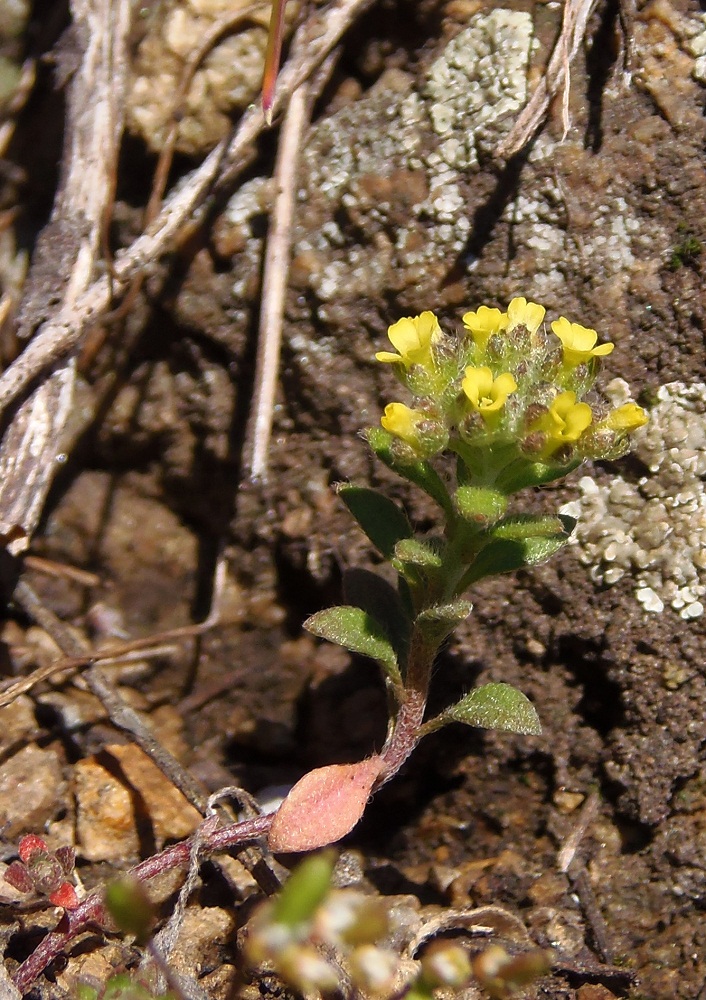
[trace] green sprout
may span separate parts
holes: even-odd
[[[347,833],[360,818],[370,795],[396,773],[422,737],[452,722],[525,734],[541,733],[537,711],[523,693],[508,684],[487,682],[430,720],[425,717],[432,667],[449,634],[472,612],[467,590],[480,579],[541,563],[566,544],[576,523],[565,515],[534,515],[513,509],[516,493],[561,479],[587,459],[615,459],[629,450],[629,433],[647,422],[645,411],[634,402],[612,408],[593,389],[602,359],[613,351],[612,343],[599,344],[596,332],[561,317],[544,330],[545,308],[520,297],[512,299],[506,312],[484,306],[463,316],[465,331],[461,337],[445,336],[433,312],[401,319],[388,329],[393,351],[380,351],[375,358],[392,369],[412,400],[387,404],[379,427],[368,429],[366,437],[376,456],[395,473],[426,493],[437,506],[438,530],[416,534],[403,508],[379,491],[353,484],[339,486],[339,495],[374,546],[397,572],[397,588],[374,576],[360,605],[335,607],[316,613],[304,625],[311,633],[378,661],[386,680],[392,708],[387,740],[379,754],[357,764],[333,765],[310,772],[296,784],[274,818],[269,836],[270,847],[279,851],[302,851],[329,844]]]
[[[703,249],[702,242],[691,232],[685,226],[681,225],[677,228],[684,234],[680,240],[672,249],[668,266],[671,271],[676,271],[685,266],[690,266],[695,264],[697,259],[701,254]]]

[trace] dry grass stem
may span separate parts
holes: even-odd
[[[496,150],[497,157],[508,158],[517,154],[529,143],[543,122],[551,101],[562,86],[562,120],[565,139],[570,126],[569,110],[570,66],[585,35],[588,20],[597,0],[565,0],[561,31],[543,76],[528,103],[519,116],[510,132]]]
[[[250,461],[250,474],[253,479],[263,478],[266,473],[278,374],[287,283],[288,279],[292,229],[298,168],[302,141],[309,119],[309,85],[303,82],[293,94],[286,112],[280,138],[275,169],[276,190],[267,240],[264,266],[251,424]]]
[[[18,334],[24,338],[49,317],[54,301],[60,301],[59,312],[71,313],[93,279],[100,254],[104,221],[113,201],[118,152],[122,136],[128,59],[127,44],[131,15],[129,0],[74,0],[72,11],[78,39],[86,39],[79,69],[70,85],[61,179],[50,220],[38,241],[18,319]],[[71,414],[76,370],[72,360],[62,365],[22,403],[0,447],[0,530],[12,555],[25,550],[37,524],[63,448],[65,428]]]

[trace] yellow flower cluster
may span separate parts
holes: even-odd
[[[593,385],[599,360],[614,351],[613,343],[599,344],[597,332],[561,317],[550,325],[555,341],[544,331],[545,307],[521,297],[514,297],[505,312],[484,305],[463,315],[463,324],[469,335],[454,343],[443,334],[435,314],[427,310],[418,316],[399,319],[387,332],[396,353],[383,351],[376,354],[377,360],[394,365],[399,379],[422,403],[423,412],[398,402],[389,403],[381,420],[383,428],[421,454],[431,454],[437,446],[424,441],[432,432],[442,447],[458,448],[508,446],[514,441],[520,453],[544,462],[557,455],[556,461],[569,463],[574,457],[601,457],[618,452],[626,435],[647,422],[646,413],[633,402],[598,416],[582,398]]]

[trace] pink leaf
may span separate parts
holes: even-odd
[[[34,834],[30,834],[22,837],[19,843],[18,852],[20,858],[22,862],[26,862],[33,856],[41,852],[47,852],[47,843],[40,837]]]
[[[65,882],[49,895],[49,900],[53,905],[62,907],[67,910],[75,909],[79,905],[79,901],[73,886]]]
[[[299,852],[312,850],[336,842],[351,830],[361,818],[373,786],[384,765],[381,757],[377,756],[355,764],[331,765],[311,771],[295,784],[276,813],[268,836],[269,848],[276,852]]]
[[[30,874],[24,864],[18,861],[13,861],[6,869],[4,875],[4,880],[10,885],[19,891],[25,893],[31,892],[34,888],[34,883]]]

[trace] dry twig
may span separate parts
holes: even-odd
[[[247,161],[252,145],[265,126],[262,109],[254,106],[244,116],[233,138],[215,148],[198,168],[185,178],[168,197],[159,215],[142,235],[116,257],[112,280],[105,276],[94,281],[76,300],[71,308],[63,306],[41,326],[25,350],[0,377],[0,412],[25,390],[30,382],[55,362],[71,353],[78,345],[87,326],[98,321],[109,305],[111,293],[120,294],[132,279],[173,246],[185,224],[189,222],[216,186],[217,191],[227,190]],[[298,31],[295,46],[297,55],[286,64],[281,74],[273,106],[275,112],[282,110],[295,90],[321,63],[349,26],[375,0],[337,0],[324,10],[317,10]]]
[[[565,138],[570,126],[568,105],[570,82],[570,66],[584,37],[588,20],[597,0],[565,0],[561,31],[543,76],[528,103],[519,116],[510,132],[496,149],[496,156],[507,158],[515,155],[525,147],[542,124],[551,100],[563,85],[562,118]]]
[[[139,881],[147,881],[163,873],[188,864],[196,837],[203,853],[215,853],[235,846],[239,847],[266,834],[273,820],[273,814],[268,814],[216,829],[205,834],[198,831],[193,838],[179,842],[135,866],[127,874]],[[105,916],[102,890],[97,890],[85,898],[76,909],[66,912],[55,929],[45,936],[35,950],[20,966],[13,977],[14,984],[24,994],[51,962],[56,959],[78,934],[92,926],[102,926]]]
[[[60,313],[71,314],[94,277],[106,213],[112,203],[118,152],[122,134],[127,63],[127,41],[131,14],[129,0],[73,0],[72,9],[77,38],[83,49],[80,64],[70,86],[61,179],[50,221],[39,239],[18,321],[19,336],[29,336],[37,325],[45,321],[58,300]],[[24,551],[37,524],[63,445],[62,436],[72,408],[76,365],[69,360],[39,385],[20,407],[0,447],[0,531],[12,555]]]
[[[280,354],[291,241],[291,235],[301,143],[309,119],[309,85],[304,81],[291,96],[282,128],[275,169],[276,192],[272,209],[264,262],[258,342],[251,421],[250,474],[253,479],[262,478],[266,473]]]
[[[161,745],[139,714],[127,705],[99,667],[94,666],[84,674],[86,683],[93,694],[100,700],[114,725],[126,733],[142,749],[192,805],[203,814],[206,808],[207,797],[191,776],[168,750]],[[49,609],[43,604],[30,586],[20,580],[13,595],[14,599],[32,619],[44,629],[68,656],[94,658],[86,643],[82,641]]]

